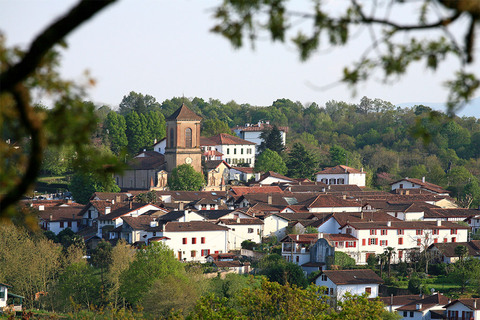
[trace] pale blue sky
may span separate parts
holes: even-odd
[[[89,98],[93,101],[116,107],[125,95],[132,91],[153,95],[159,102],[177,96],[211,98],[255,105],[269,105],[278,98],[286,98],[304,103],[316,102],[321,106],[329,100],[339,100],[358,103],[362,96],[384,99],[396,104],[408,102],[442,102],[447,97],[447,90],[441,86],[456,64],[453,60],[442,66],[436,74],[425,70],[422,63],[410,69],[408,75],[392,85],[381,85],[380,74],[357,88],[357,96],[352,97],[351,92],[344,84],[327,90],[318,90],[312,86],[325,86],[339,79],[344,66],[360,55],[368,39],[366,29],[345,48],[331,50],[315,55],[305,63],[300,62],[296,50],[290,45],[274,44],[266,37],[259,42],[253,51],[248,44],[239,50],[234,50],[228,41],[208,31],[214,24],[211,11],[220,1],[206,0],[199,1],[187,0],[124,0],[112,5],[79,28],[66,39],[70,47],[63,53],[62,73],[66,78],[80,79],[84,70],[88,69],[97,81],[97,85],[89,91]],[[76,2],[69,0],[0,0],[0,30],[6,33],[8,45],[27,46],[36,34]],[[294,3],[300,11],[306,4],[299,1]]]

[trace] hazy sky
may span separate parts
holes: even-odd
[[[358,86],[356,97],[344,84],[327,90],[321,90],[314,88],[330,84],[340,78],[344,66],[361,55],[368,39],[368,31],[364,30],[345,48],[321,51],[305,63],[300,62],[298,55],[292,45],[274,44],[264,36],[253,51],[248,43],[241,50],[234,50],[227,40],[208,31],[214,24],[212,9],[221,1],[201,0],[123,0],[110,6],[67,37],[68,49],[63,53],[62,73],[66,78],[79,79],[87,68],[98,83],[89,93],[89,98],[93,101],[117,107],[124,96],[133,91],[154,96],[159,102],[177,96],[213,98],[226,102],[234,100],[238,103],[246,103],[265,106],[280,98],[286,98],[304,103],[316,102],[321,106],[330,99],[358,103],[362,96],[384,99],[396,104],[408,102],[441,102],[446,99],[447,91],[442,85],[448,75],[452,74],[455,61],[450,61],[439,69],[436,74],[426,71],[423,64],[418,64],[409,69],[408,75],[392,85],[382,85],[379,74],[366,84]],[[66,0],[0,0],[0,30],[6,34],[8,45],[20,45],[26,47],[38,32],[73,5],[76,1]],[[298,1],[299,11],[305,7],[305,1]]]

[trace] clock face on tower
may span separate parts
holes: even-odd
[[[191,164],[192,162],[192,158],[191,157],[187,157],[185,160],[186,165],[187,164]]]

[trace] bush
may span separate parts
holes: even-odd
[[[409,280],[408,285],[408,290],[413,294],[419,294],[422,286],[422,282],[420,278],[416,277],[413,277]]]
[[[244,240],[241,244],[242,249],[253,250],[256,245],[256,243],[250,240]]]

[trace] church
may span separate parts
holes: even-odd
[[[145,151],[141,152],[128,162],[128,167],[122,175],[115,175],[115,179],[118,186],[123,190],[166,190],[168,175],[175,168],[180,165],[185,164],[191,165],[196,171],[203,174],[202,167],[202,152],[200,144],[200,133],[202,117],[198,115],[190,109],[184,104],[173,113],[173,114],[166,119],[166,138],[157,143],[153,147],[154,151]],[[225,185],[225,179],[208,179],[206,187],[209,190],[221,190]],[[228,176],[228,172],[224,171],[230,167],[226,164],[220,168],[217,163],[214,170],[219,171],[221,176]],[[216,173],[209,171],[211,167],[207,163],[206,167],[208,172],[209,177]]]

